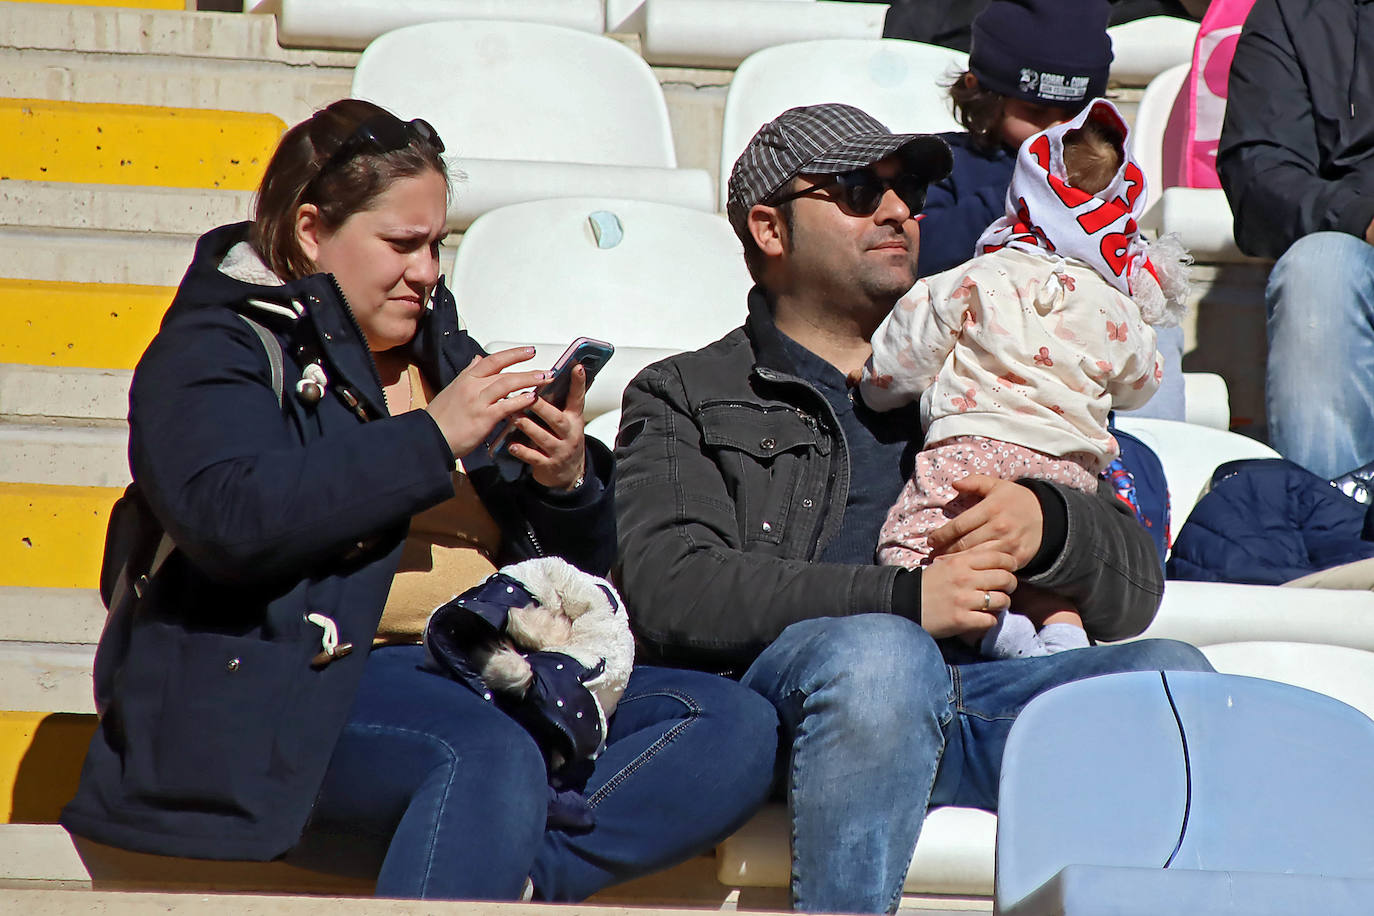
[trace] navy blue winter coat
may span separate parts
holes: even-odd
[[[1015,154],[1000,147],[990,152],[975,146],[969,133],[951,132],[938,135],[951,147],[953,166],[950,175],[929,188],[920,226],[921,231],[918,276],[925,277],[956,267],[973,257],[977,241],[992,222],[1004,215],[1006,195],[1015,165]]]
[[[135,369],[130,398],[130,457],[134,480],[177,547],[135,608],[127,641],[103,639],[96,658],[96,690],[110,699],[87,756],[78,793],[62,814],[69,830],[108,844],[148,852],[220,859],[269,860],[290,848],[301,834],[358,684],[412,515],[452,496],[454,458],[434,421],[423,410],[390,417],[370,353],[331,275],[319,274],[278,287],[249,285],[217,271],[226,251],[246,237],[247,223],[207,233],[155,338]],[[498,565],[542,554],[559,554],[589,571],[605,573],[615,546],[610,454],[588,439],[590,484],[571,497],[552,496],[531,483],[504,484],[479,450],[463,460],[474,486],[505,535]],[[447,385],[481,348],[460,329],[453,297],[441,288],[411,347],[414,360],[435,388]],[[246,311],[276,334],[285,354],[285,399],[277,404],[266,348],[236,312]],[[331,390],[315,404],[294,396],[303,347],[322,357]],[[323,613],[358,650],[321,667],[310,662],[321,649],[322,630],[305,616]],[[347,387],[357,400],[356,409],[337,393]],[[305,315],[291,318],[293,301]]]
[[[1175,540],[1167,569],[1168,578],[1275,585],[1282,584],[1317,571],[1374,556],[1366,507],[1341,493],[1325,480],[1284,459],[1253,459],[1225,463],[1214,473],[1212,490],[1196,504]]]

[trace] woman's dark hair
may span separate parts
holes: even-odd
[[[342,99],[327,106],[288,130],[282,137],[267,166],[256,196],[251,242],[271,270],[286,282],[317,272],[298,244],[295,229],[297,211],[302,204],[315,204],[324,227],[333,231],[356,212],[367,210],[398,179],[418,176],[431,169],[449,181],[442,155],[442,143],[411,129],[407,146],[389,151],[362,148],[338,163],[332,156],[370,119],[392,117],[383,107],[357,99]]]
[[[947,88],[955,116],[969,134],[975,146],[986,151],[993,151],[1001,147],[1000,125],[1003,119],[1005,95],[983,87],[968,70],[954,78]]]

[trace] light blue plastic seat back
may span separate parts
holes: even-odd
[[[1262,900],[1277,900],[1275,886],[1312,902],[1315,889],[1342,878],[1374,879],[1374,780],[1368,776],[1374,756],[1374,721],[1335,699],[1293,686],[1254,678],[1195,672],[1133,672],[1094,678],[1054,688],[1028,705],[1011,730],[1003,762],[1000,790],[995,898],[999,911],[1066,912],[1016,905],[1068,867],[1053,896],[1060,902],[1100,894],[1123,897],[1130,912],[1184,912],[1168,904],[1200,901],[1199,893],[1238,904],[1236,885],[1249,881]],[[1188,873],[1175,882],[1164,869]],[[1208,912],[1243,912],[1222,907]]]

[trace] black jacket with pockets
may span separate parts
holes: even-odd
[[[842,523],[851,474],[847,444],[822,393],[788,371],[765,297],[755,288],[746,325],[704,349],[671,357],[642,370],[625,392],[617,457],[617,509],[621,551],[619,580],[640,645],[662,661],[716,670],[739,670],[792,623],[818,617],[893,611],[893,589],[898,567],[817,562]],[[1152,620],[1163,593],[1163,575],[1152,540],[1108,486],[1099,497],[1046,483],[1065,504],[1066,522],[1063,544],[1027,582],[1063,593],[1079,608],[1089,633],[1100,640],[1138,635]]]

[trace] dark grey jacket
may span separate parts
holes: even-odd
[[[617,520],[620,548],[619,582],[642,646],[664,660],[720,670],[744,665],[792,623],[815,617],[894,611],[893,591],[898,567],[821,563],[816,560],[841,526],[849,488],[849,456],[844,438],[823,394],[791,373],[766,303],[757,290],[751,295],[749,322],[712,345],[656,363],[640,373],[625,392],[617,457]],[[1098,639],[1124,638],[1141,632],[1153,618],[1163,591],[1162,571],[1151,538],[1118,500],[1046,485],[1066,505],[1063,542],[1026,581],[1063,593],[1078,606],[1090,633]]]
[[[1234,216],[1234,235],[1242,252],[1277,259],[1300,237],[1319,231],[1338,231],[1362,237],[1374,216],[1374,0],[1256,0],[1238,42],[1229,79],[1228,104],[1218,152],[1218,171]]]

